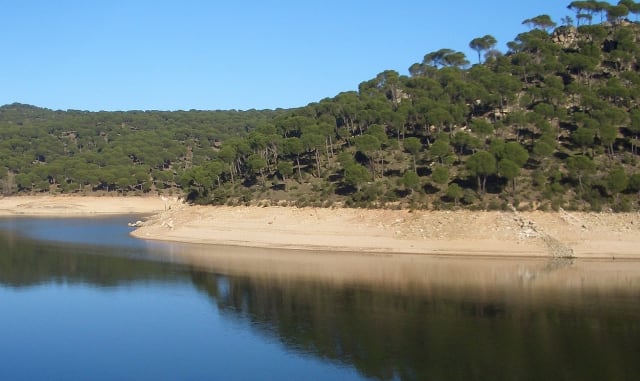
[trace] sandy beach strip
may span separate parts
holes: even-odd
[[[190,206],[170,197],[66,196],[19,196],[0,198],[0,216],[35,216],[58,217],[91,216],[122,214],[151,214],[132,235],[143,239],[234,246],[340,252],[518,257],[561,257],[623,259],[640,259],[640,213],[531,212],[412,211],[402,210],[239,206]]]
[[[149,214],[162,212],[178,200],[174,199],[155,197],[128,197],[106,196],[102,197],[92,196],[61,196],[20,196],[0,198],[0,216],[31,216],[64,217],[125,214]]]
[[[244,206],[240,207],[176,205],[170,209],[153,216],[132,234],[138,238],[204,244],[271,248],[354,252],[365,253],[402,253],[411,254],[522,257],[561,257],[623,259],[640,259],[640,213],[621,213],[517,212],[426,211],[304,208]]]
[[[0,217],[24,216],[41,217],[96,217],[121,214],[143,214],[148,216],[132,234],[141,239],[179,242],[189,244],[157,255],[169,255],[166,259],[226,273],[283,280],[299,278],[335,283],[357,283],[383,285],[395,290],[432,290],[453,285],[466,294],[473,290],[490,294],[517,284],[542,290],[563,300],[575,297],[569,290],[590,288],[596,291],[603,289],[638,290],[640,286],[638,275],[640,263],[640,213],[514,212],[422,211],[332,208],[189,206],[174,198],[149,197],[69,196],[22,196],[0,198]]]

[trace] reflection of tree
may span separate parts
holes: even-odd
[[[194,271],[192,278],[195,285],[213,299],[222,313],[234,319],[246,319],[256,329],[279,340],[294,350],[354,366],[365,376],[385,380],[397,378],[412,380],[446,379],[451,380],[485,379],[504,380],[532,380],[565,378],[586,380],[625,379],[625,375],[638,374],[640,367],[636,358],[640,336],[640,324],[637,320],[637,311],[626,315],[620,311],[602,307],[606,297],[589,296],[590,303],[568,306],[538,304],[521,304],[498,297],[474,299],[438,290],[425,293],[400,292],[352,286],[338,286],[319,282],[224,276]]]
[[[293,351],[354,367],[365,376],[377,379],[429,380],[433,379],[464,380],[482,379],[505,380],[575,379],[586,380],[631,379],[640,372],[637,354],[640,349],[640,307],[637,303],[637,293],[574,293],[562,304],[539,300],[532,302],[529,287],[513,293],[502,289],[486,294],[473,287],[451,291],[436,283],[401,289],[351,285],[273,276],[226,276],[200,271],[191,271],[193,285],[209,296],[222,314],[231,319],[248,321],[252,328],[280,342]],[[153,280],[168,281],[182,276],[173,264],[146,262],[118,249],[45,244],[0,233],[0,284],[19,287],[57,281],[84,282],[101,286]],[[571,263],[562,259],[551,262],[536,275],[542,275]]]
[[[0,247],[7,252],[0,253],[0,284],[8,285],[16,287],[31,286],[48,282],[58,281],[71,282],[86,282],[102,286],[108,286],[139,281],[158,279],[166,280],[176,277],[175,270],[175,265],[140,260],[131,257],[139,254],[140,250],[128,252],[127,248],[105,247],[47,243],[26,239],[18,238],[8,233],[0,233]]]

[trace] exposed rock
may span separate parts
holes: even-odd
[[[570,49],[577,48],[578,36],[577,32],[577,28],[570,26],[561,26],[556,29],[551,36],[552,41],[561,46],[565,49]]]

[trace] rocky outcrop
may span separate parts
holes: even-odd
[[[561,26],[554,31],[551,36],[552,41],[559,45],[565,49],[574,49],[578,47],[578,37],[577,28],[570,26]]]

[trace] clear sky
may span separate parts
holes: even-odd
[[[472,63],[477,60],[476,53],[467,47],[471,39],[488,34],[497,38],[499,51],[506,51],[506,43],[528,29],[520,23],[525,19],[547,13],[559,24],[562,16],[573,15],[566,7],[570,0],[455,0],[451,1],[397,0],[250,1],[146,0],[21,0],[4,2],[1,13],[0,104],[19,102],[53,109],[106,110],[187,110],[288,108],[302,106],[345,91],[356,90],[359,83],[375,77],[377,73],[391,69],[407,75],[409,65],[421,61],[425,54],[443,48],[464,51]]]

